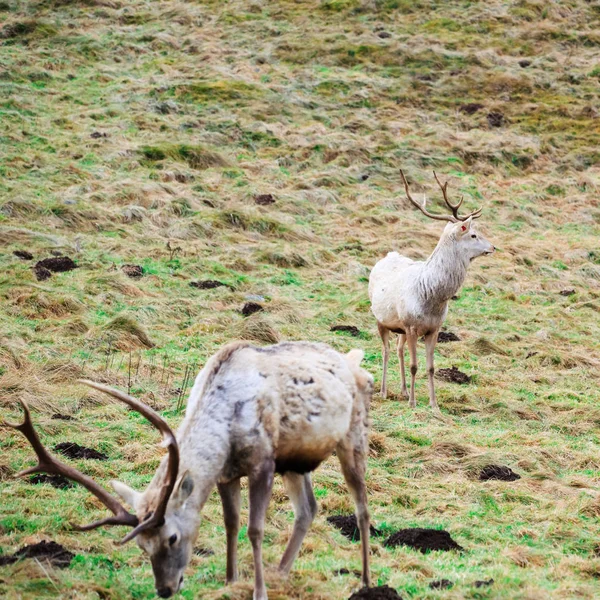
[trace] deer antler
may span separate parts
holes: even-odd
[[[426,208],[426,200],[424,199],[422,204],[419,204],[410,194],[409,185],[402,170],[400,172],[404,185],[407,197],[412,204],[416,207],[426,216],[433,219],[456,223],[461,221],[465,221],[470,217],[474,219],[481,216],[482,208],[479,209],[463,217],[458,214],[458,210],[462,204],[463,198],[455,205],[448,200],[447,191],[448,182],[442,185],[434,171],[435,178],[442,191],[443,196],[446,203],[453,213],[452,215],[446,215],[430,213]]]
[[[28,405],[21,399],[21,404],[24,411],[24,422],[19,425],[7,422],[6,424],[22,433],[30,443],[38,458],[38,464],[21,472],[16,476],[21,477],[29,474],[43,472],[60,475],[81,484],[100,500],[113,513],[115,517],[108,517],[85,526],[73,526],[82,531],[94,529],[103,525],[125,525],[134,527],[138,526],[138,518],[129,512],[107,491],[88,476],[60,461],[50,454],[42,444],[33,425]]]
[[[449,200],[447,196],[447,191],[448,183],[447,181],[442,185],[438,178],[434,170],[433,172],[434,176],[438,184],[441,189],[444,199],[447,205],[452,211],[454,217],[459,221],[465,221],[470,217],[474,219],[480,217],[482,211],[482,207],[473,212],[466,216],[462,217],[458,214],[458,210],[464,201],[464,197],[461,197],[460,201],[456,204],[452,204]]]
[[[51,474],[59,474],[82,485],[98,498],[114,515],[84,526],[74,526],[81,531],[88,531],[104,525],[127,525],[134,528],[119,544],[123,544],[134,538],[143,531],[163,525],[167,505],[176,483],[179,466],[179,452],[176,438],[166,421],[152,409],[143,403],[120,391],[101,384],[86,380],[79,380],[83,383],[109,394],[125,403],[148,419],[163,434],[163,445],[168,448],[169,457],[167,467],[167,474],[155,509],[148,518],[140,523],[137,517],[129,512],[107,491],[88,476],[60,461],[50,454],[42,444],[33,425],[28,405],[21,400],[25,415],[24,422],[19,425],[6,422],[7,425],[21,432],[31,444],[38,458],[38,464],[21,472],[18,477],[38,472],[45,472]]]
[[[162,488],[156,508],[147,519],[138,524],[120,543],[124,544],[134,538],[143,531],[162,525],[168,502],[175,486],[178,474],[180,459],[178,445],[174,434],[167,423],[161,416],[148,406],[125,393],[105,385],[87,380],[79,380],[87,385],[110,395],[125,403],[148,419],[163,435],[163,445],[167,448],[169,456],[165,481]]]

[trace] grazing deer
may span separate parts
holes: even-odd
[[[414,261],[395,252],[390,252],[373,267],[369,281],[369,294],[372,312],[376,316],[378,329],[383,345],[383,370],[381,392],[383,398],[387,396],[387,370],[389,355],[389,332],[399,333],[397,348],[402,378],[402,395],[409,400],[409,405],[415,408],[415,378],[417,371],[417,359],[416,350],[418,337],[424,336],[428,376],[430,404],[435,413],[439,414],[434,385],[434,352],[439,330],[447,314],[448,302],[457,292],[462,285],[470,262],[476,257],[493,253],[495,247],[476,231],[473,221],[481,216],[481,208],[463,217],[457,213],[464,199],[455,204],[450,203],[447,193],[447,182],[442,185],[434,171],[434,176],[441,189],[446,205],[451,209],[452,215],[432,214],[426,210],[425,198],[422,205],[412,198],[407,180],[401,170],[401,175],[408,200],[426,216],[435,220],[449,221],[434,251],[426,261]],[[407,391],[404,361],[404,344],[408,344],[410,359],[411,382],[410,397]]]
[[[142,550],[150,556],[158,596],[167,598],[178,592],[198,534],[201,511],[212,489],[217,486],[222,502],[227,540],[227,583],[237,581],[237,547],[240,511],[240,477],[247,476],[249,480],[249,517],[248,536],[252,545],[255,575],[254,600],[267,600],[262,561],[262,544],[266,511],[270,499],[274,474],[281,473],[295,512],[293,530],[279,567],[283,574],[288,575],[317,509],[310,473],[335,450],[355,504],[361,537],[363,584],[369,586],[369,519],[365,481],[368,416],[373,381],[371,375],[359,367],[364,353],[357,349],[344,356],[325,345],[305,342],[286,343],[264,348],[254,347],[244,341],[226,345],[211,358],[197,377],[191,391],[185,417],[175,436],[161,416],[141,402],[118,390],[90,381],[83,382],[120,400],[143,415],[162,433],[168,453],[145,492],[141,493],[117,481],[110,482],[118,495],[136,511],[130,514],[113,496],[87,476],[59,461],[44,448],[33,426],[27,405],[22,402],[26,417],[21,425],[8,424],[24,434],[37,454],[38,464],[18,475],[40,472],[59,474],[83,485],[103,503],[114,515],[78,529],[85,531],[104,525],[126,525],[134,528],[120,543],[135,539]]]

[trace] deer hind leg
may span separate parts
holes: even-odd
[[[369,549],[370,533],[370,520],[368,508],[366,486],[365,482],[366,460],[365,444],[352,444],[348,439],[338,444],[336,452],[341,465],[343,475],[355,504],[358,527],[360,532],[361,542],[362,576],[362,582],[365,587],[370,587]]]
[[[275,467],[274,460],[268,460],[259,465],[249,476],[249,517],[248,536],[252,546],[255,577],[253,600],[268,600],[264,576],[262,557],[262,543],[264,535],[264,527],[267,508],[271,497]]]
[[[313,521],[318,509],[317,503],[313,492],[311,478],[309,473],[303,475],[291,472],[287,472],[283,477],[286,490],[294,508],[295,518],[292,534],[280,563],[279,569],[283,574],[288,575],[296,558],[304,538],[309,528]]]
[[[227,584],[236,582],[238,578],[237,559],[237,555],[238,535],[240,527],[240,478],[224,484],[217,484],[218,490],[221,498],[227,539],[227,556],[226,579]]]
[[[430,405],[434,413],[439,415],[440,411],[436,399],[434,379],[434,375],[435,371],[434,366],[434,351],[438,335],[438,330],[431,332],[425,336],[426,358],[427,363],[428,381],[430,401]]]
[[[387,370],[389,358],[389,341],[390,331],[378,322],[377,325],[379,334],[382,340],[383,346],[383,368],[381,390],[381,394],[383,398],[387,398]]]
[[[415,381],[418,368],[417,363],[417,336],[414,330],[406,330],[406,340],[408,345],[410,360],[411,384],[409,398],[409,405],[412,409],[416,407],[415,388]]]
[[[397,342],[397,352],[399,360],[400,365],[401,379],[402,384],[401,393],[402,397],[406,398],[410,397],[409,396],[406,383],[405,364],[405,356],[404,349],[406,341],[406,334],[400,333]]]

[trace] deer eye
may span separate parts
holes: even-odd
[[[176,543],[177,539],[177,534],[173,534],[169,539],[168,541],[170,546],[172,546]]]
[[[471,236],[473,239],[477,238],[477,235],[476,234],[472,234]]]

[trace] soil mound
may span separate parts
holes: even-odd
[[[460,371],[454,366],[451,368],[447,368],[439,369],[436,373],[436,377],[442,380],[454,383],[462,384],[466,384],[471,381],[471,377],[464,373]]]
[[[356,326],[350,325],[335,325],[330,328],[330,331],[335,332],[337,331],[346,332],[355,337],[358,337],[360,334],[360,330]]]
[[[407,546],[416,549],[423,553],[436,550],[444,551],[457,550],[463,550],[463,548],[453,540],[447,531],[423,528],[412,528],[408,529],[403,529],[393,534],[382,543],[386,547],[395,547],[399,545]]]
[[[242,315],[246,317],[256,313],[264,310],[264,307],[262,305],[255,302],[247,302],[243,307],[241,311]]]
[[[346,537],[352,541],[360,541],[360,532],[358,528],[356,516],[353,514],[351,515],[336,515],[327,517],[327,521],[339,530]],[[378,537],[383,534],[372,525],[370,527],[370,533],[371,537]]]
[[[61,475],[36,474],[29,479],[30,484],[48,484],[58,489],[66,489],[74,487],[74,484],[67,479]]]
[[[449,342],[460,341],[460,338],[455,334],[451,332],[444,331],[440,331],[438,334],[438,343],[445,343]]]
[[[50,278],[52,274],[51,271],[44,267],[39,265],[34,265],[33,269],[35,276],[38,281],[44,281]]]
[[[363,588],[350,596],[349,600],[403,600],[394,589],[386,585],[378,587]]]
[[[221,287],[231,287],[226,284],[220,281],[216,280],[204,280],[202,281],[194,281],[190,282],[189,286],[199,289],[213,289]]]
[[[77,266],[73,260],[69,257],[65,256],[59,256],[57,257],[47,258],[37,262],[35,267],[42,267],[52,272],[64,272],[72,270],[77,268]]]
[[[271,194],[262,194],[261,195],[257,195],[254,199],[256,204],[259,205],[264,205],[262,206],[273,204],[276,202],[275,197]]]
[[[509,481],[515,481],[521,478],[521,476],[510,469],[509,467],[500,465],[486,465],[481,471],[478,478],[482,481],[494,480]]]
[[[108,456],[96,450],[87,447],[81,446],[73,442],[63,442],[56,445],[54,449],[70,459],[108,460]]]
[[[122,272],[126,275],[131,278],[137,279],[142,277],[144,273],[143,267],[139,265],[129,264],[124,264],[121,268]]]
[[[24,250],[15,250],[14,252],[13,250],[13,255],[23,260],[31,260],[33,259],[33,255],[29,252]]]
[[[477,588],[485,587],[490,586],[494,583],[494,578],[487,580],[481,580],[475,581],[473,585]]]
[[[62,546],[52,541],[43,541],[36,544],[25,546],[17,551],[12,555],[0,556],[0,566],[12,564],[23,558],[36,558],[40,560],[47,560],[54,566],[60,568],[65,568],[69,566],[75,555],[67,550]]]

